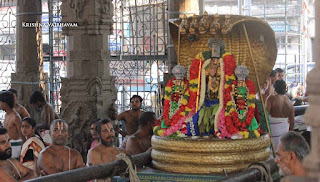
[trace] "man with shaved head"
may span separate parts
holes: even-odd
[[[77,150],[71,149],[65,145],[68,137],[68,125],[65,121],[61,119],[57,119],[52,122],[50,126],[50,132],[52,140],[52,144],[41,152],[38,159],[37,164],[42,175],[47,175],[67,171],[78,168],[85,167],[81,154]]]

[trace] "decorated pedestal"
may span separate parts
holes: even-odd
[[[258,91],[259,83],[264,83],[272,69],[275,62],[277,52],[274,34],[269,25],[261,20],[256,18],[242,16],[218,15],[210,16],[205,13],[202,17],[196,16],[170,21],[170,30],[179,59],[179,64],[172,71],[175,77],[170,80],[165,88],[163,114],[156,123],[154,129],[155,136],[152,137],[152,163],[154,168],[165,171],[171,172],[197,174],[211,174],[236,172],[246,168],[253,162],[264,161],[270,157],[270,141],[267,115],[264,111],[263,103],[255,99],[255,95]]]
[[[157,169],[170,172],[197,174],[208,174],[212,173],[214,174],[227,172],[228,173],[237,172],[248,167],[251,163],[259,161],[266,161],[270,156],[270,139],[268,135],[263,136],[258,138],[250,139],[227,140],[215,139],[190,139],[192,138],[174,139],[164,138],[157,136],[152,136],[152,145],[153,149],[152,154],[152,165]]]

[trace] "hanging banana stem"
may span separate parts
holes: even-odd
[[[262,104],[265,118],[268,130],[268,131],[270,138],[271,145],[273,153],[273,156],[276,157],[275,152],[275,151],[271,135],[270,128],[267,116],[264,102],[262,98],[263,98],[261,92],[260,84],[258,76],[255,62],[253,56],[249,39],[247,32],[247,30],[245,24],[243,24],[243,27],[247,43],[249,50],[250,55],[253,66],[254,67],[255,75],[257,81],[259,94],[261,99]]]

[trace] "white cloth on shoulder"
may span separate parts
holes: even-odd
[[[280,137],[285,134],[289,131],[289,125],[288,118],[276,118],[269,115],[270,124],[272,137],[273,143],[275,150],[276,151],[277,151],[279,143],[280,143]]]
[[[12,158],[19,159],[20,157],[21,149],[22,141],[21,139],[13,140],[11,138],[10,142],[12,150]]]

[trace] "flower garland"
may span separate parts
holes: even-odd
[[[211,60],[212,59],[209,59],[204,62],[201,74],[201,85],[200,94],[199,105],[198,110],[200,110],[200,109],[203,104],[205,99],[206,85],[206,78],[205,71],[207,70],[205,70],[208,65],[210,64]]]
[[[162,137],[167,136],[169,136],[178,131],[181,131],[182,134],[187,134],[187,124],[189,121],[191,117],[192,120],[192,116],[189,115],[184,117],[183,118],[174,125],[173,125],[169,128],[163,133]],[[193,112],[195,109],[194,107]]]
[[[220,118],[220,113],[225,111],[224,106],[223,92],[225,80],[224,79],[225,74],[223,70],[224,70],[224,66],[223,59],[221,58],[219,59],[220,69],[220,77],[219,92],[219,106],[214,122],[214,129],[217,133],[218,129],[218,122],[219,118],[221,121],[219,122],[223,122],[224,125],[224,118]]]
[[[172,100],[171,96],[173,91],[172,88],[174,85],[174,80],[176,79],[171,79],[168,83],[165,88],[164,107],[163,106],[164,111],[162,119],[162,123],[164,121],[165,127],[161,123],[161,128],[169,128],[176,125],[179,122],[178,126],[173,128],[172,130],[168,131],[168,135],[172,134],[172,131],[174,131],[187,119],[190,114],[194,114],[195,110],[197,96],[198,80],[198,74],[199,70],[200,62],[203,63],[203,57],[201,53],[199,53],[191,64],[188,76],[190,81],[188,82],[186,78],[184,79],[184,83],[187,84],[187,88],[188,88],[185,92],[181,97],[182,97],[180,108],[173,113],[170,113],[170,108]],[[182,133],[186,133],[185,131]]]
[[[171,109],[171,106],[174,102],[171,97],[173,94],[172,95],[173,90],[172,88],[176,79],[174,78],[170,80],[165,88],[165,93],[164,110],[163,117],[166,126],[171,126],[173,120],[174,121],[178,120],[182,117],[180,114],[185,108],[186,103],[188,103],[187,99],[189,98],[189,94],[188,90],[185,91],[183,95],[179,96],[182,97],[178,100],[181,100],[181,104],[179,110],[175,110]],[[189,88],[189,84],[187,79],[185,78],[183,81],[186,86],[187,84],[187,88]],[[172,113],[172,111],[175,111],[175,113]],[[172,117],[169,119],[170,115]]]
[[[255,106],[255,92],[254,83],[246,78],[245,82],[247,87],[248,94],[247,99],[247,105],[248,109],[246,117],[243,117],[240,121],[239,117],[239,113],[236,110],[235,104],[233,100],[233,95],[231,94],[232,90],[232,85],[236,85],[238,81],[236,81],[236,78],[234,74],[234,70],[236,66],[234,56],[230,55],[226,55],[222,58],[224,59],[225,67],[224,65],[226,77],[225,84],[224,101],[225,99],[225,123],[227,131],[231,134],[236,134],[240,131],[248,131],[248,127],[251,123],[254,116]]]
[[[219,104],[219,108],[218,113],[219,113],[218,117],[217,124],[218,129],[215,129],[216,132],[215,135],[220,138],[226,138],[226,137],[230,138],[231,136],[231,134],[227,131],[225,123],[225,109],[226,101],[224,100],[223,93],[225,93],[225,87],[224,89],[225,81],[225,74],[224,69],[225,65],[222,58],[222,60],[220,60],[221,72],[221,81],[219,91],[219,100],[220,100]],[[229,53],[225,53],[223,56],[223,57],[230,54]]]

